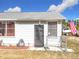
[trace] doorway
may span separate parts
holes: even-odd
[[[34,26],[35,34],[35,39],[34,46],[37,47],[43,47],[44,45],[44,25],[36,25]]]

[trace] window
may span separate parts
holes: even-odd
[[[57,36],[57,22],[49,22],[48,25],[48,34],[52,36]]]
[[[14,31],[15,25],[14,27],[14,22],[7,22],[7,36],[14,36]]]
[[[15,34],[15,26],[14,22],[10,21],[6,22],[0,22],[0,36],[14,36]]]
[[[0,22],[0,36],[5,36],[5,23],[4,22]]]

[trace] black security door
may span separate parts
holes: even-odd
[[[35,25],[35,40],[34,44],[35,42],[35,47],[43,47],[44,45],[44,25]]]

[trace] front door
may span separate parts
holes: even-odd
[[[43,47],[44,45],[44,25],[35,25],[35,42],[34,43],[35,47]]]

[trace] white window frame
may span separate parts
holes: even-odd
[[[7,27],[8,21],[2,21],[0,22],[5,22],[5,31],[4,36],[0,36],[1,37],[14,37],[16,35],[12,36],[7,36],[7,29],[9,29]],[[10,29],[14,29],[14,35],[15,33],[15,28],[9,28]],[[15,22],[13,21],[14,22],[14,26],[15,26]],[[1,28],[0,27],[0,29],[1,29]]]
[[[57,36],[57,22],[48,22],[48,35],[51,36],[51,34],[50,35],[49,30],[53,30],[54,29],[55,30],[56,29],[56,35],[52,35],[53,36]],[[56,23],[56,28],[53,28],[49,28],[49,24],[51,23]]]

